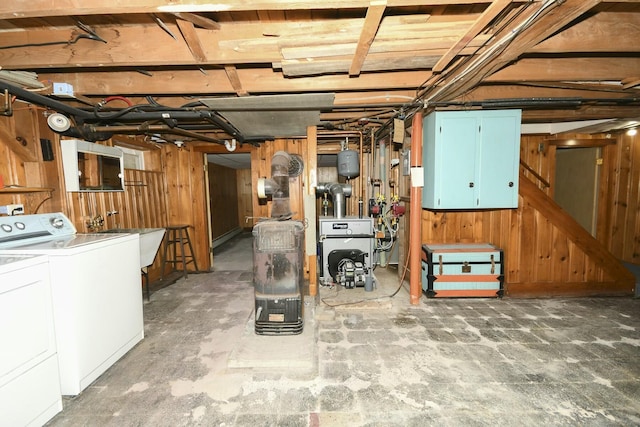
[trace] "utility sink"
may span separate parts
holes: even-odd
[[[165,228],[130,228],[128,229],[120,228],[101,231],[100,233],[112,233],[135,234],[140,234],[140,267],[143,268],[152,264],[157,253],[165,233]]]

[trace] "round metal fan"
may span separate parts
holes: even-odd
[[[296,154],[290,154],[291,159],[288,166],[288,171],[289,177],[296,177],[302,174],[304,167],[302,157]]]

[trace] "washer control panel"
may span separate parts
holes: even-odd
[[[62,213],[52,213],[28,215],[0,217],[0,248],[4,248],[49,240],[53,238],[72,235],[76,235],[76,230],[69,218]]]

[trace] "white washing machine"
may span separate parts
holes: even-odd
[[[143,324],[143,307],[141,287],[139,244],[139,234],[76,234],[75,228],[68,218],[61,213],[0,217],[0,254],[48,255],[48,269],[52,292],[53,311],[60,377],[60,388],[63,395],[77,395],[110,367],[144,337]]]
[[[0,349],[0,424],[10,426],[41,426],[63,409],[61,396],[48,265],[48,256],[0,255]]]

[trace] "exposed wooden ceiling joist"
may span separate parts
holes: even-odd
[[[460,39],[446,52],[434,66],[432,69],[433,73],[441,73],[462,50],[466,48],[471,41],[476,38],[481,31],[497,16],[505,10],[512,2],[512,0],[499,0],[491,3],[489,6],[478,19]]]
[[[581,15],[599,4],[602,0],[566,0],[562,2],[546,2],[535,5],[533,10],[525,10],[519,21],[514,22],[509,32],[504,35],[498,35],[497,40],[487,46],[484,52],[464,67],[460,67],[452,73],[446,76],[444,81],[438,87],[424,91],[423,96],[429,101],[439,101],[453,98],[462,94],[471,89],[484,79],[491,75],[509,63],[517,59],[531,48],[550,36]]]
[[[235,66],[225,66],[225,72],[233,89],[238,96],[246,96],[249,94],[243,87],[239,76],[237,70]]]
[[[540,81],[572,81],[576,80],[589,81],[621,80],[626,76],[633,75],[635,70],[640,70],[640,57],[584,57],[556,58],[526,58],[504,68],[486,79],[487,82],[504,81],[525,81],[529,80]]]
[[[133,71],[81,73],[41,73],[40,78],[52,81],[69,83],[80,93],[89,95],[105,93],[136,94],[180,94],[216,93],[227,94],[235,92],[223,70],[211,69],[205,74],[198,70],[164,71],[153,71],[150,76]],[[298,92],[378,90],[391,89],[414,89],[431,73],[423,71],[407,71],[394,73],[394,78],[390,80],[389,75],[375,73],[362,75],[356,79],[351,79],[346,75],[337,75],[283,79],[281,75],[268,68],[256,69],[244,69],[238,68],[237,72],[244,89],[250,93],[281,93],[293,91]]]
[[[384,53],[389,53],[410,54],[414,52],[424,52],[431,51],[431,54],[440,56],[446,53],[447,47],[455,41],[455,37],[420,38],[416,35],[409,35],[397,40],[378,40],[374,41],[369,50],[369,54]],[[352,55],[356,47],[356,43],[338,43],[329,45],[315,45],[281,48],[282,58],[286,60],[295,59],[304,59],[330,57],[348,55]],[[478,36],[463,49],[459,54],[464,55],[473,54],[479,46],[485,43],[488,38],[487,36]]]
[[[416,51],[414,55],[397,55],[392,54],[380,55],[369,55],[360,67],[360,71],[370,72],[375,71],[423,70],[430,69],[440,56],[425,55]],[[352,76],[350,68],[353,64],[349,57],[341,58],[324,58],[320,60],[295,60],[283,61],[278,64],[274,64],[274,69],[281,69],[284,75],[288,77],[294,77],[318,75],[325,74],[348,73]]]
[[[590,53],[623,52],[638,52],[637,40],[640,39],[640,26],[637,13],[630,13],[624,12],[616,13],[608,11],[603,11],[580,21],[532,47],[527,53],[534,54],[554,54],[586,52]],[[620,34],[619,38],[614,36]]]
[[[69,83],[83,104],[70,99],[64,101],[81,106],[115,95],[129,96],[138,105],[153,97],[159,104],[178,108],[201,98],[273,94],[336,93],[334,110],[322,112],[322,120],[355,126],[361,118],[390,118],[401,109],[425,106],[425,102],[451,108],[469,106],[523,105],[525,120],[601,118],[606,114],[626,116],[640,105],[638,87],[640,63],[640,0],[519,0],[328,0],[324,1],[270,0],[231,0],[215,3],[199,0],[167,2],[163,0],[35,0],[0,3],[0,66],[5,70],[35,72],[46,87],[53,82]]]
[[[623,89],[628,89],[640,86],[640,77],[635,77],[631,78],[622,79]]]
[[[208,69],[206,75],[197,70],[173,71],[154,71],[150,77],[133,71],[124,71],[114,74],[107,72],[57,73],[41,73],[40,78],[53,81],[66,81],[73,85],[77,92],[90,95],[107,91],[118,93],[134,94],[143,91],[151,93],[197,93],[202,91],[228,93],[236,91],[226,83],[222,70]],[[618,58],[614,61],[609,58],[575,58],[565,59],[531,58],[521,60],[496,73],[486,80],[491,83],[534,81],[598,81],[613,76],[619,79],[627,75],[634,75],[640,68],[640,58]],[[363,74],[357,81],[341,75],[291,79],[283,80],[281,76],[270,69],[238,69],[237,72],[243,82],[245,90],[252,93],[279,92],[289,89],[303,92],[325,90],[333,85],[340,90],[373,90],[400,87],[415,89],[431,75],[430,71],[406,71],[383,75],[375,74]],[[349,61],[345,60],[343,66]]]
[[[57,0],[54,6],[50,0],[33,0],[17,4],[7,1],[0,5],[0,19],[53,16],[107,14],[122,14],[167,12],[171,13],[182,12],[221,12],[267,10],[297,10],[367,8],[371,0],[261,0],[248,2],[244,0],[228,0],[216,3],[194,0],[186,4],[169,4],[164,0],[112,0],[107,2],[103,0],[85,0],[80,3],[74,0]],[[457,0],[452,1],[436,0],[388,0],[388,7],[421,6],[435,6],[445,4],[485,4],[487,0]]]
[[[181,13],[177,12],[172,14],[182,20],[190,22],[195,25],[202,28],[210,30],[218,30],[221,28],[220,24],[211,19],[202,16],[194,13],[189,13],[185,12]]]
[[[364,23],[356,49],[353,59],[348,71],[350,76],[358,76],[360,73],[371,45],[377,33],[386,7],[387,1],[385,0],[373,0],[367,10]]]
[[[183,20],[181,19],[177,19],[177,24],[184,39],[195,60],[198,62],[205,62],[207,59],[206,54],[197,33],[196,32],[194,24],[192,22]]]
[[[217,31],[195,28],[190,31],[190,37],[198,40],[208,64],[251,64],[276,62],[283,58],[289,59],[300,58],[304,51],[294,55],[285,53],[301,47],[326,48],[353,43],[351,50],[342,54],[354,54],[364,19],[349,19],[336,22],[321,21],[276,23],[251,23],[225,24],[224,31]],[[106,43],[84,39],[79,40],[71,49],[65,47],[52,51],[48,46],[32,47],[29,52],[19,52],[13,49],[0,50],[0,57],[3,67],[11,69],[38,68],[96,67],[142,65],[188,65],[197,63],[188,47],[177,43],[157,25],[143,26],[106,26],[95,29]],[[404,51],[415,49],[446,48],[448,41],[455,39],[475,15],[462,15],[460,21],[452,22],[414,15],[385,18],[381,24],[377,39],[370,48],[372,53],[397,50]],[[56,29],[3,32],[0,47],[71,40],[83,32],[76,28]],[[181,33],[178,25],[171,22],[162,22],[168,31],[175,35]]]

